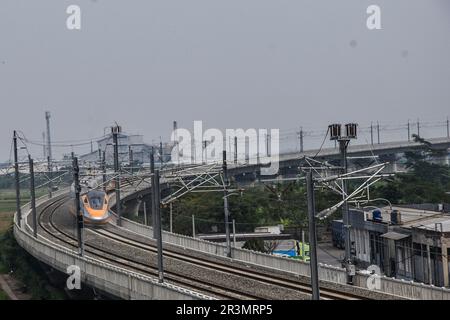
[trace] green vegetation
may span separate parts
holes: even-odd
[[[15,240],[12,229],[10,229],[1,235],[0,236],[0,272],[8,272],[12,269],[14,277],[22,282],[25,286],[24,290],[32,295],[32,299],[64,299],[65,297],[64,292],[53,287],[49,283],[38,261],[35,259],[19,246]]]
[[[64,293],[50,286],[41,266],[39,262],[18,245],[14,238],[12,228],[13,214],[16,208],[15,197],[15,190],[8,189],[4,189],[0,191],[0,273],[9,273],[12,269],[14,272],[14,277],[19,280],[25,285],[24,290],[32,295],[32,299],[62,299],[65,297]],[[21,190],[22,203],[28,202],[30,196],[28,190]],[[0,300],[7,298],[6,294],[0,290]],[[46,190],[40,190],[36,193],[38,197],[45,194]]]
[[[282,224],[286,227],[298,227],[305,226],[307,222],[306,188],[302,182],[292,182],[287,184],[280,183],[271,185],[250,187],[241,193],[229,196],[229,202],[230,218],[236,220],[236,227],[239,232],[252,231],[258,226]],[[189,213],[195,214],[196,233],[224,232],[224,213],[222,192],[204,194],[200,193],[191,193],[175,202],[173,206],[174,232],[191,235],[192,231],[192,217]],[[339,201],[339,196],[324,190],[316,195],[317,209],[322,210],[334,204]],[[164,228],[168,228],[169,220],[169,208],[164,208],[162,213]]]
[[[0,214],[3,212],[11,212],[16,210],[16,195],[14,189],[0,189]],[[21,190],[21,203],[22,205],[30,201],[30,190]],[[45,188],[40,188],[36,190],[36,197],[38,198],[46,194],[48,190]]]
[[[419,137],[415,136],[415,140],[422,143],[426,146],[426,150],[421,152],[406,152],[405,156],[407,160],[406,165],[408,169],[408,173],[398,174],[393,179],[377,184],[372,192],[372,197],[376,198],[380,197],[388,199],[393,203],[398,204],[443,203],[450,203],[450,194],[446,193],[450,191],[450,166],[430,162],[431,157],[441,157],[447,150],[434,150],[429,143]]]

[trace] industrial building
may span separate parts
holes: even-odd
[[[153,145],[144,143],[142,135],[133,134],[129,134],[125,132],[120,132],[118,135],[118,150],[120,163],[127,165],[133,162],[134,165],[145,164],[150,163],[150,155],[153,148],[154,152],[155,162],[160,164],[161,160],[161,144],[155,144]],[[105,160],[108,165],[113,165],[113,137],[111,132],[97,141],[97,149],[93,150],[89,153],[79,156],[79,160],[85,162],[99,162],[105,152]],[[165,163],[170,161],[171,157],[172,144],[164,143],[162,145],[162,158]]]
[[[449,287],[449,270],[448,257],[450,245],[450,222],[449,205],[418,205],[377,208],[350,209],[350,225],[351,249],[354,262],[361,270],[371,265],[377,265],[385,275],[401,279],[410,280],[441,286]]]

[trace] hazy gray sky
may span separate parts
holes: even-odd
[[[302,125],[308,128],[322,128],[332,121],[352,120],[366,124],[373,120],[404,123],[407,119],[442,120],[450,114],[450,0],[214,0],[70,0],[0,0],[0,160],[9,159],[12,129],[20,129],[30,138],[40,140],[45,125],[44,110],[52,111],[53,140],[83,139],[102,135],[104,128],[117,120],[127,131],[144,134],[146,142],[169,134],[173,120],[178,120],[180,126],[191,127],[193,120],[203,120],[208,127],[228,128],[247,127],[293,128]],[[66,27],[66,7],[71,4],[80,5],[82,12],[82,30],[70,32]],[[366,9],[371,3],[381,6],[382,30],[369,31],[366,27]]]

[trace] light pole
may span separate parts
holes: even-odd
[[[223,188],[224,194],[223,198],[224,202],[224,217],[225,223],[226,245],[227,251],[226,255],[231,258],[231,246],[230,235],[229,220],[229,216],[227,188],[228,183],[227,170],[226,151],[223,151]]]
[[[343,171],[343,175],[347,174],[347,150],[350,140],[357,138],[357,123],[349,123],[345,125],[345,136],[341,134],[341,124],[332,124],[329,126],[330,140],[338,141],[340,149]],[[349,210],[347,199],[347,183],[346,179],[342,179],[343,207],[343,221],[345,233],[345,257],[344,262],[347,272],[347,282],[351,284],[355,273],[355,268],[352,262],[351,251],[350,227]]]
[[[18,159],[17,138],[17,133],[14,129],[13,135],[14,157],[15,188],[16,194],[16,206],[17,218],[19,226],[21,226],[21,218],[22,220],[21,212],[20,191],[20,181],[19,164]]]
[[[121,205],[120,200],[121,202],[120,195],[120,177],[119,156],[118,135],[121,131],[121,127],[117,125],[117,126],[111,128],[112,133],[113,137],[114,155],[114,160],[115,182],[115,186],[116,202],[117,224],[119,226],[121,226]]]
[[[235,195],[240,195],[237,193],[227,193],[226,186],[224,189],[224,194],[223,198],[224,202],[225,218],[226,240],[227,254],[228,257],[231,257],[231,241],[230,230],[229,223],[230,225],[229,218],[228,197]],[[233,225],[233,236],[234,240],[233,241],[235,247],[235,226],[234,219],[232,223]]]
[[[316,226],[315,204],[314,189],[314,181],[311,169],[307,174],[306,178],[307,188],[308,221],[309,227],[310,258],[311,278],[312,296],[312,300],[319,300],[320,296],[318,274],[317,247]],[[304,257],[304,250],[302,254]]]

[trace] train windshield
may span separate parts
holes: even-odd
[[[105,194],[104,192],[96,191],[90,191],[87,196],[88,196],[90,207],[95,210],[99,210],[103,208],[103,205],[105,201]]]

